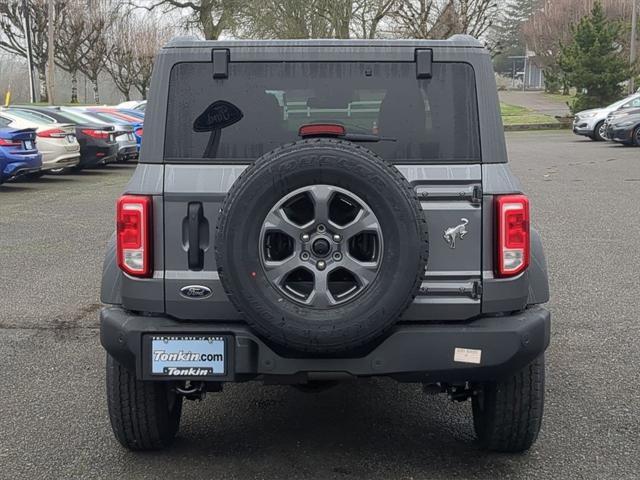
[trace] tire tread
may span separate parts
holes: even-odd
[[[226,196],[221,207],[219,219],[216,228],[214,248],[218,266],[219,277],[227,297],[240,314],[244,316],[250,325],[255,328],[245,310],[242,303],[234,293],[229,289],[225,271],[220,260],[225,257],[225,249],[226,242],[223,236],[231,215],[226,214],[231,206],[243,192],[238,186],[243,184],[250,178],[261,174],[264,170],[269,169],[271,164],[283,155],[288,153],[293,146],[300,149],[324,147],[341,150],[365,156],[367,160],[372,160],[376,167],[401,185],[407,204],[412,210],[421,231],[422,244],[419,267],[412,286],[404,300],[396,310],[388,313],[389,318],[399,318],[414,300],[421,283],[424,270],[428,260],[429,250],[429,240],[426,220],[416,190],[398,169],[367,148],[352,142],[337,139],[313,138],[290,143],[278,147],[260,158],[241,173]],[[350,349],[357,349],[371,343],[374,338],[383,335],[393,328],[393,322],[383,332],[376,332],[375,336],[368,335],[364,336],[358,341],[351,344]],[[261,331],[262,335],[272,341],[274,337],[268,332]],[[304,346],[298,345],[296,350],[304,350]]]
[[[136,379],[135,375],[116,361],[111,356],[107,354],[107,392],[108,408],[111,425],[116,439],[125,447],[131,450],[156,450],[166,447],[171,443],[177,432],[181,410],[181,398],[175,399],[179,403],[173,412],[164,411],[165,404],[160,397],[166,393],[166,385],[155,382],[144,382]]]
[[[482,446],[490,450],[505,452],[519,452],[529,449],[536,440],[542,423],[544,399],[544,357],[542,356],[505,381],[491,383],[483,385],[481,389],[484,405],[481,409],[479,398],[475,397],[473,401],[474,426],[479,440]]]

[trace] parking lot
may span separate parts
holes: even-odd
[[[103,251],[113,229],[114,202],[132,172],[133,165],[112,165],[103,169],[0,186],[0,411],[0,478],[173,478],[304,479],[541,478],[637,479],[640,466],[640,390],[637,378],[640,367],[640,321],[637,314],[640,279],[640,150],[580,139],[567,132],[508,133],[511,166],[531,197],[534,223],[544,238],[551,279],[552,342],[548,356],[546,412],[541,436],[530,453],[522,455],[488,454],[474,444],[470,403],[452,403],[444,396],[425,396],[418,387],[381,379],[348,384],[317,394],[307,394],[290,387],[249,384],[228,386],[222,394],[210,394],[203,403],[187,402],[179,436],[173,448],[160,453],[133,454],[122,449],[113,437],[108,423],[104,389],[104,354],[98,339],[99,289]]]

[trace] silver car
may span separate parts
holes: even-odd
[[[138,156],[138,149],[133,126],[115,122],[110,122],[103,116],[98,113],[87,110],[80,107],[70,108],[72,107],[62,107],[61,111],[70,111],[75,115],[81,115],[94,123],[98,123],[107,124],[115,127],[114,135],[118,145],[117,161],[120,162],[131,160],[137,160]]]
[[[74,125],[47,121],[40,116],[27,111],[1,110],[0,117],[8,121],[11,128],[36,128],[36,145],[43,157],[41,173],[49,172],[54,173],[79,165],[80,159],[80,146],[76,138]]]

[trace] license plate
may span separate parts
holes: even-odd
[[[24,149],[27,150],[32,150],[34,148],[33,143],[32,141],[28,140],[24,142]]]
[[[151,374],[155,376],[188,377],[201,377],[226,375],[226,360],[225,337],[213,335],[180,336],[172,335],[153,335],[151,339]]]
[[[113,134],[109,134],[109,142],[114,142],[114,136]]]
[[[133,133],[128,133],[127,136],[128,140],[134,140],[135,138]]]
[[[73,143],[75,140],[75,136],[71,134],[70,134],[66,136],[66,138],[68,142],[69,143]]]

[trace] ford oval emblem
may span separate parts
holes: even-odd
[[[212,295],[212,290],[206,286],[198,285],[189,285],[181,288],[180,293],[183,297],[191,299],[203,299],[208,297]]]

